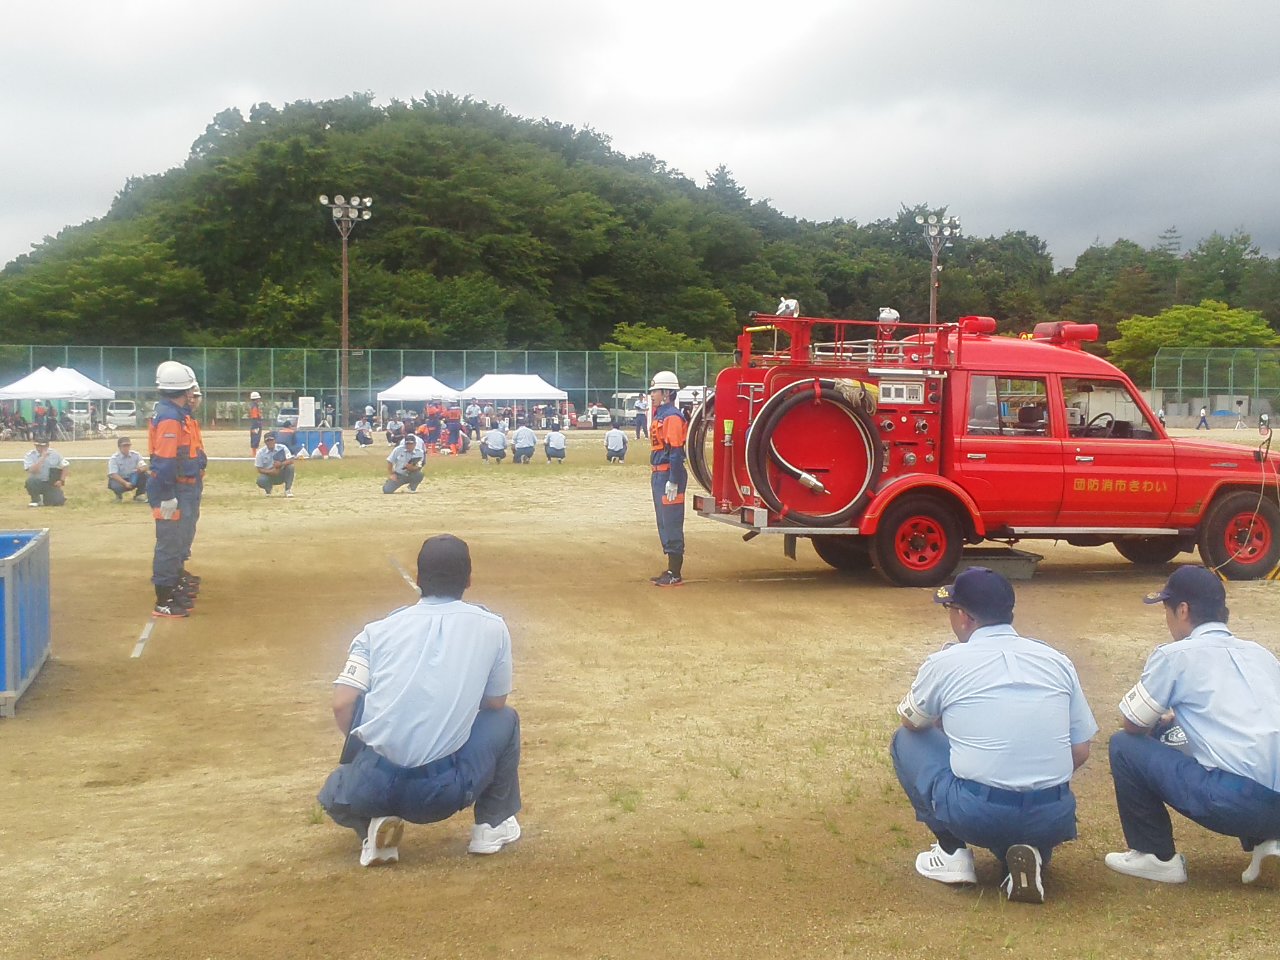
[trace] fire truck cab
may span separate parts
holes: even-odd
[[[693,497],[697,514],[744,530],[747,538],[771,533],[810,538],[820,558],[839,570],[874,566],[891,584],[933,586],[950,578],[965,544],[1047,539],[1083,546],[1110,544],[1134,564],[1161,564],[1197,546],[1205,564],[1236,580],[1264,577],[1280,563],[1280,458],[1269,453],[1269,436],[1256,451],[1239,445],[1170,438],[1125,373],[1080,346],[1098,336],[1096,324],[1041,323],[1024,338],[996,336],[993,318],[969,317],[934,327],[918,324],[753,315],[738,341],[734,365],[724,370],[690,422],[690,468],[708,494]],[[755,349],[760,337],[772,338],[768,349]]]

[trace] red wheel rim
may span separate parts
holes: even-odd
[[[906,519],[898,529],[895,539],[895,549],[898,561],[906,568],[915,571],[927,571],[936,566],[946,552],[947,546],[946,530],[931,516],[914,516]]]
[[[1235,515],[1225,528],[1224,545],[1229,561],[1247,565],[1263,561],[1268,557],[1271,550],[1274,536],[1271,526],[1259,513],[1248,512]]]

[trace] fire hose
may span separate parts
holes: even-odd
[[[702,488],[709,494],[714,494],[712,483],[712,471],[707,461],[706,442],[708,431],[713,428],[715,421],[714,412],[715,408],[714,391],[708,391],[702,403],[695,407],[690,416],[689,420],[686,443],[687,464],[690,472]]]
[[[884,456],[872,415],[876,409],[877,389],[854,379],[806,379],[787,384],[764,403],[749,429],[745,455],[747,471],[758,496],[787,522],[799,526],[830,527],[847,523],[863,508],[881,474]],[[787,415],[807,404],[832,404],[848,418],[855,429],[857,452],[856,461],[864,476],[854,478],[852,496],[840,495],[830,511],[816,512],[796,510],[785,504],[775,487],[768,468],[771,463],[783,475],[793,479],[806,489],[823,496],[831,496],[828,482],[789,463],[775,447],[775,432]]]

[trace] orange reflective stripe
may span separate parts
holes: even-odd
[[[150,447],[152,456],[158,456],[164,458],[176,459],[181,442],[186,439],[179,427],[178,422],[171,420],[161,421],[160,426],[153,426],[150,437]]]
[[[670,470],[669,464],[665,463],[659,463],[661,464],[652,465],[652,472],[666,472]]]
[[[666,418],[663,422],[663,431],[667,445],[672,448],[681,448],[685,445],[686,433],[686,424],[682,416],[674,415]]]

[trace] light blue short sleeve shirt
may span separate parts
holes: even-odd
[[[919,724],[941,720],[950,744],[951,768],[956,777],[1019,792],[1040,789],[1068,782],[1074,768],[1070,746],[1090,740],[1099,729],[1082,691],[1076,671],[1069,658],[1040,641],[1019,636],[1010,624],[979,627],[966,643],[955,643],[925,660],[909,693],[908,704]]]
[[[1136,691],[1153,714],[1171,710],[1186,733],[1191,754],[1202,766],[1229,771],[1280,793],[1280,663],[1271,652],[1257,644],[1234,637],[1224,623],[1212,622],[1198,625],[1187,638],[1157,647],[1148,659]],[[1139,726],[1151,726],[1137,717],[1126,696],[1120,711]]]
[[[512,685],[511,638],[501,617],[481,607],[458,600],[428,597],[366,627],[351,643],[349,658],[368,663],[368,680],[362,720],[353,733],[384,757],[401,766],[416,767],[452,754],[466,742],[483,698],[508,695]],[[334,682],[366,689],[345,672]]]

